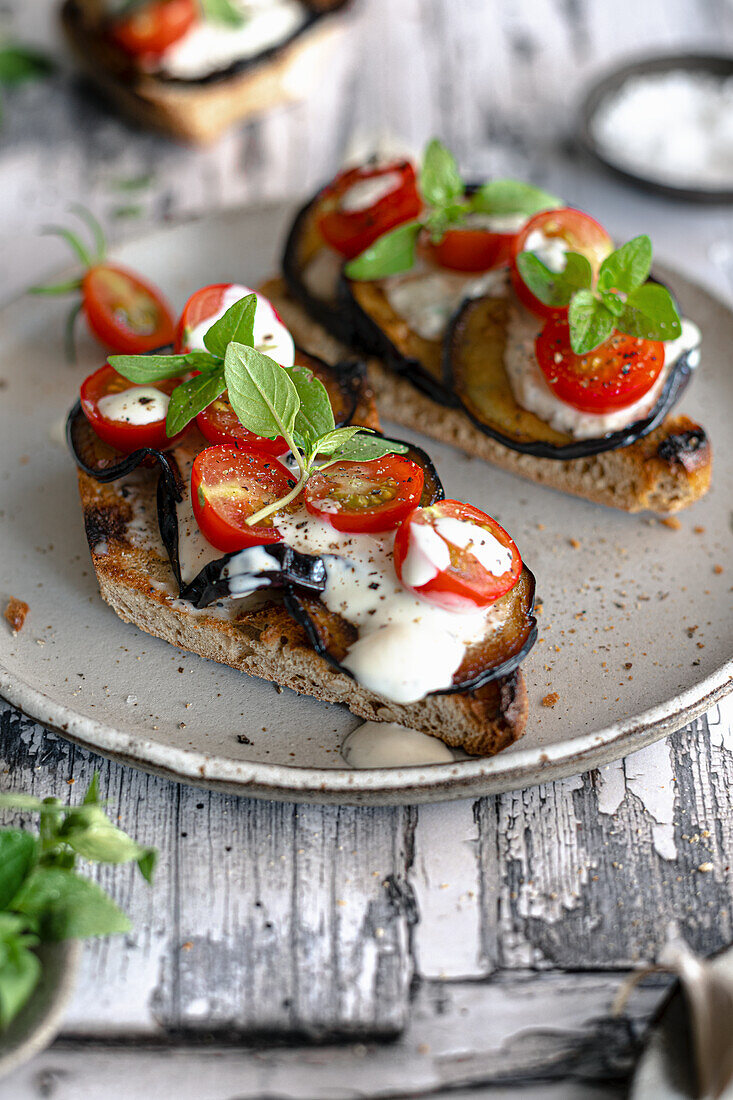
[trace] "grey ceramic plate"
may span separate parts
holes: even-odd
[[[65,1009],[72,992],[81,951],[81,942],[72,940],[56,944],[44,944],[39,949],[43,969],[40,981],[29,1001],[4,1032],[0,1033],[0,1078],[6,1076],[36,1055],[53,1041],[61,1025]]]
[[[704,364],[683,405],[706,425],[717,449],[713,491],[672,530],[650,519],[617,513],[535,486],[415,435],[433,456],[449,495],[472,500],[510,528],[537,579],[542,608],[540,640],[525,665],[532,711],[521,743],[492,759],[475,759],[428,767],[350,771],[340,757],[340,743],[359,722],[347,711],[305,698],[178,650],[120,622],[99,598],[82,527],[73,463],[57,441],[61,422],[83,376],[103,361],[97,346],[82,340],[79,366],[65,366],[61,349],[65,303],[25,298],[0,312],[0,464],[3,550],[0,556],[0,601],[12,594],[31,604],[26,626],[14,639],[0,622],[0,695],[70,738],[116,759],[182,780],[262,797],[339,802],[386,803],[447,799],[521,787],[596,766],[650,742],[706,709],[733,685],[733,617],[730,613],[732,462],[729,447],[733,386],[729,349],[733,344],[733,314],[708,294],[673,275],[671,285],[705,334]],[[287,210],[270,208],[229,214],[156,232],[119,250],[119,258],[162,285],[178,308],[198,285],[229,280],[254,283],[273,269]],[[555,708],[543,707],[542,698],[557,692]]]

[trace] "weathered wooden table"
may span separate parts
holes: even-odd
[[[619,1097],[642,1026],[662,996],[666,979],[649,979],[618,1018],[611,1015],[611,1002],[630,969],[654,958],[670,936],[681,936],[703,954],[731,941],[733,824],[733,706],[725,704],[670,738],[615,764],[575,779],[477,801],[416,808],[341,809],[259,803],[182,787],[97,758],[45,731],[0,702],[1,788],[75,797],[99,768],[103,790],[127,830],[161,850],[160,868],[152,891],[127,868],[100,876],[135,922],[133,934],[86,946],[78,990],[57,1044],[0,1086],[1,1098],[105,1099],[389,1096],[491,1089],[491,1097]],[[660,254],[729,298],[733,295],[733,216],[724,208],[695,209],[638,195],[576,157],[567,143],[579,87],[599,64],[635,48],[733,45],[733,7],[686,0],[615,4],[537,0],[366,0],[353,16],[343,51],[304,102],[230,134],[215,148],[193,152],[129,130],[108,115],[66,71],[7,97],[0,143],[3,255],[0,290],[8,296],[66,258],[55,241],[32,238],[39,224],[59,219],[73,199],[91,204],[115,235],[142,231],[147,224],[251,199],[304,193],[332,171],[348,146],[394,133],[416,146],[435,131],[452,144],[467,172],[525,173],[595,212],[621,236],[649,230]],[[53,45],[52,2],[14,3],[12,30],[32,41]]]

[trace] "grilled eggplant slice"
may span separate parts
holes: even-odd
[[[282,260],[283,275],[289,290],[295,299],[301,303],[309,314],[330,333],[339,340],[351,345],[352,327],[351,319],[339,300],[339,286],[343,258],[329,246],[321,234],[317,222],[320,192],[299,210],[292,225],[285,244]],[[307,268],[315,258],[321,266],[317,289],[308,275]]]
[[[480,298],[464,302],[452,319],[444,342],[444,375],[446,383],[458,397],[474,424],[488,435],[512,449],[538,457],[563,460],[587,457],[626,446],[650,432],[659,425],[683,393],[691,377],[690,353],[683,354],[673,366],[658,400],[647,416],[618,431],[601,437],[579,440],[555,430],[534,414],[521,408],[515,400],[504,365],[504,354],[510,302],[501,298]]]
[[[433,694],[450,694],[471,691],[508,675],[518,668],[534,644],[538,632],[534,612],[535,577],[525,566],[515,587],[497,602],[496,607],[505,611],[506,615],[502,626],[482,641],[468,648],[463,662],[455,674],[451,687]],[[291,587],[285,593],[285,603],[291,615],[303,625],[315,650],[340,672],[352,675],[341,663],[348,650],[358,638],[358,630],[336,613],[330,611],[319,598]]]

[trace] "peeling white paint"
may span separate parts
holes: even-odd
[[[720,748],[733,752],[733,695],[729,695],[711,709],[707,716],[710,733],[710,741],[712,746]]]
[[[677,854],[674,833],[674,819],[675,789],[672,760],[668,742],[664,739],[638,751],[622,761],[614,762],[599,769],[598,808],[600,813],[612,815],[616,814],[623,803],[627,792],[635,795],[641,802],[645,810],[653,820],[652,833],[654,848],[661,857],[667,860],[676,860]]]

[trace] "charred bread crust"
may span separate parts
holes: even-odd
[[[711,484],[712,450],[704,429],[684,415],[670,415],[648,435],[623,448],[583,458],[560,461],[514,452],[477,429],[462,410],[439,405],[373,357],[368,360],[368,374],[381,412],[390,419],[535,482],[602,504],[631,512],[650,511],[661,514],[675,513],[701,499]],[[299,344],[327,360],[341,359],[349,352],[310,317],[289,292],[283,280],[272,279],[263,288]]]
[[[182,141],[204,143],[214,140],[233,123],[263,112],[295,98],[287,80],[292,67],[311,49],[334,34],[334,24],[328,15],[345,6],[350,0],[311,0],[303,5],[311,11],[305,23],[287,40],[256,56],[200,79],[184,80],[143,72],[134,61],[104,36],[94,6],[86,0],[64,0],[61,10],[61,24],[76,61],[83,73],[111,102],[136,123],[157,130]]]

